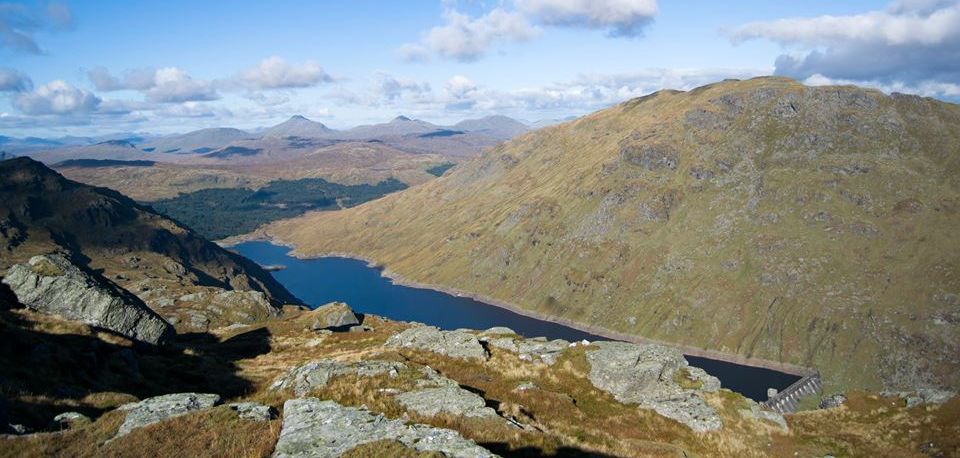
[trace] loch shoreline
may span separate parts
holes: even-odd
[[[243,243],[256,241],[267,242],[290,249],[289,256],[303,260],[332,257],[357,260],[366,263],[368,267],[377,269],[381,275],[397,285],[439,292],[450,295],[467,298],[492,306],[504,309],[522,316],[560,325],[607,339],[643,344],[654,344],[677,348],[686,355],[746,366],[772,370],[801,377],[818,373],[815,368],[745,356],[642,337],[611,330],[602,327],[578,323],[567,319],[545,315],[534,311],[528,310],[510,303],[483,295],[440,285],[428,284],[411,280],[396,272],[390,270],[388,266],[370,258],[353,253],[332,251],[309,255],[299,252],[295,244],[287,242],[261,230],[250,233],[225,239],[215,242],[226,248]]]

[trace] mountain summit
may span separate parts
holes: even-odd
[[[815,367],[822,372],[826,391],[857,387],[877,389],[960,388],[960,261],[960,246],[954,238],[960,215],[960,106],[931,99],[844,86],[806,87],[790,79],[772,77],[716,83],[686,92],[664,90],[500,145],[437,180],[353,209],[276,223],[266,230],[304,255],[346,251],[378,262],[411,281],[459,289],[521,307],[526,311],[607,330],[758,359]]]
[[[266,129],[262,134],[263,137],[295,137],[308,138],[327,137],[336,132],[319,122],[313,121],[301,115],[294,115],[286,121]]]

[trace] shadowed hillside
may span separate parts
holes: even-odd
[[[164,317],[189,329],[202,330],[211,325],[254,320],[277,314],[280,306],[298,301],[259,266],[202,238],[189,229],[114,191],[85,185],[68,180],[40,163],[28,158],[17,158],[0,162],[0,266],[4,271],[13,264],[25,262],[32,256],[62,251],[76,263],[88,267],[138,296]]]

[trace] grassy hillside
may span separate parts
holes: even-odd
[[[271,225],[265,231],[307,255],[346,251],[376,260],[409,280],[465,290],[543,314],[609,330],[751,357],[817,367],[823,372],[827,390],[851,387],[871,388],[960,387],[960,245],[953,234],[960,225],[960,106],[912,96],[884,94],[854,87],[808,87],[784,78],[760,78],[747,81],[727,81],[685,92],[661,91],[571,122],[530,133],[497,147],[436,180],[352,209],[307,215]]]

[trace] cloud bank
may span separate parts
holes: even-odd
[[[960,1],[902,0],[891,4],[886,9],[845,16],[823,16],[808,18],[791,18],[746,24],[732,32],[731,39],[735,42],[758,39],[774,41],[794,51],[780,55],[775,61],[775,73],[803,80],[812,78],[854,82],[881,87],[898,87],[915,92],[921,92],[920,87],[933,88],[939,85],[955,86],[960,80]]]

